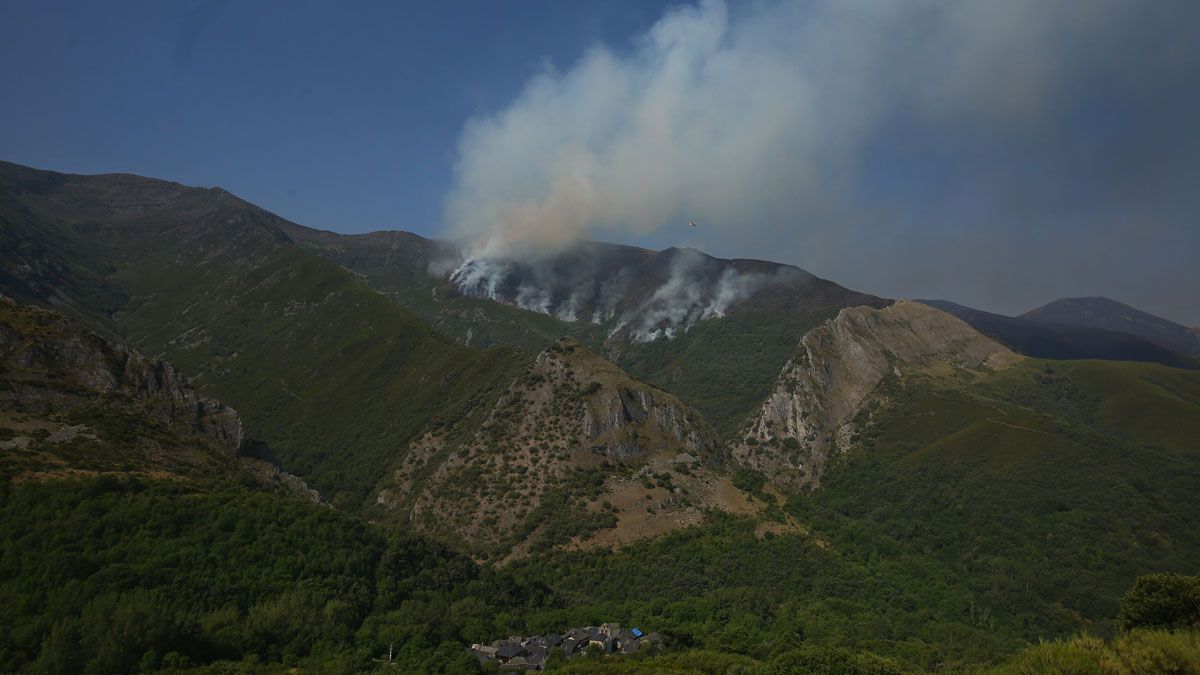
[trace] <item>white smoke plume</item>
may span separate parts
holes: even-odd
[[[564,273],[560,268],[562,260],[552,258],[524,261],[495,258],[465,258],[449,274],[449,280],[464,294],[506,303],[571,322],[583,320],[608,325],[610,336],[622,332],[632,340],[643,342],[679,336],[699,321],[724,317],[733,306],[769,285],[793,283],[805,277],[797,268],[778,266],[771,273],[739,270],[738,263],[713,259],[693,249],[680,249],[658,254],[669,261],[666,276],[648,296],[641,296],[630,284],[640,274],[643,281],[658,276],[658,258],[647,267],[627,266],[607,269],[601,277],[588,268]]]
[[[507,267],[504,262],[483,258],[474,258],[461,261],[456,267],[449,269],[449,280],[467,295],[495,300],[501,300],[500,287],[507,273]],[[449,267],[444,263],[439,261],[436,268],[431,266],[430,271],[437,276],[442,276],[441,269]]]
[[[837,210],[865,142],[893,113],[949,119],[979,115],[1013,124],[1056,101],[1056,91],[1073,65],[1056,57],[1066,45],[1115,29],[1134,4],[1118,1],[1007,0],[1003,2],[877,1],[764,2],[729,8],[718,0],[697,5],[671,9],[625,53],[597,44],[565,72],[549,69],[533,78],[509,107],[494,115],[471,120],[461,136],[455,186],[448,200],[447,218],[458,233],[474,238],[477,256],[526,255],[561,249],[583,238],[646,233],[669,223],[685,224],[690,218],[714,228],[781,226]]]
[[[794,279],[799,272],[793,268],[780,268],[775,274],[741,273],[731,268],[725,268],[715,280],[706,280],[703,270],[707,258],[693,249],[684,249],[675,256],[671,265],[670,276],[636,312],[625,317],[619,328],[628,327],[629,337],[636,342],[653,341],[661,337],[671,339],[686,331],[699,321],[724,317],[731,306],[750,297],[754,292],[768,285]]]

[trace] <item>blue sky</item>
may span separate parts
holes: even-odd
[[[314,2],[9,2],[0,5],[0,71],[7,100],[0,108],[0,158],[41,168],[80,173],[129,172],[229,190],[298,223],[345,232],[394,229],[506,239],[506,249],[535,248],[583,237],[650,246],[690,245],[720,257],[757,257],[795,264],[848,286],[891,297],[940,297],[995,311],[1018,313],[1060,296],[1105,295],[1184,323],[1200,326],[1200,123],[1200,3],[1181,0],[1044,0],[844,3],[836,0],[670,3],[644,1]]]
[[[204,186],[219,185],[284,216],[307,225],[350,232],[399,227],[428,235],[440,230],[443,199],[451,177],[456,139],[467,117],[504,105],[545,62],[570,63],[591,42],[625,40],[657,19],[662,6],[650,1],[595,3],[573,1],[320,3],[316,2],[38,2],[6,2],[0,10],[0,67],[7,101],[0,109],[0,156],[7,160],[70,173],[130,172]]]

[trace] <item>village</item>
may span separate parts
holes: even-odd
[[[560,635],[551,635],[523,637],[514,636],[504,640],[497,640],[488,645],[472,644],[470,651],[484,667],[497,667],[501,670],[543,670],[548,661],[567,660],[589,653],[597,653],[602,655],[634,653],[645,650],[662,648],[663,640],[658,633],[644,633],[636,627],[624,630],[616,623],[605,623],[599,626],[573,628]]]

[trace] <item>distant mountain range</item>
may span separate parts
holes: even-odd
[[[1105,298],[1059,300],[1016,317],[986,312],[943,300],[919,300],[921,302],[956,316],[984,334],[991,336],[1022,354],[1048,359],[1096,359],[1149,362],[1191,369],[1200,368],[1200,338],[1186,328]]]

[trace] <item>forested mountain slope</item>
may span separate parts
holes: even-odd
[[[435,332],[412,313],[385,298],[335,264],[291,243],[280,219],[222,191],[193,188],[132,176],[70,176],[6,165],[0,189],[8,206],[0,214],[0,225],[8,237],[28,242],[23,248],[5,249],[0,259],[14,297],[59,306],[146,353],[164,357],[191,374],[198,388],[235,406],[246,420],[247,434],[266,441],[288,470],[303,476],[336,503],[360,504],[400,459],[404,444],[429,424],[458,423],[487,408],[532,357],[511,349],[482,351],[465,348]],[[84,261],[64,270],[58,260],[74,260],[73,251],[88,251]]]

